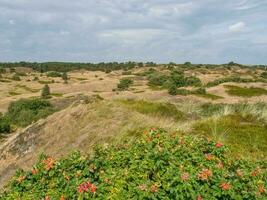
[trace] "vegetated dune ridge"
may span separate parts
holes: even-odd
[[[114,102],[111,101],[99,100],[88,104],[84,102],[75,102],[67,108],[61,111],[57,112],[45,119],[40,120],[34,124],[13,135],[5,142],[0,147],[0,186],[3,186],[14,174],[16,170],[20,168],[25,169],[29,169],[37,160],[41,153],[44,153],[52,156],[58,158],[68,154],[75,150],[81,150],[84,152],[88,153],[93,145],[100,143],[102,144],[116,138],[116,143],[127,134],[134,135],[136,130],[142,130],[146,127],[160,126],[169,130],[175,130],[179,124],[175,123],[172,119],[166,119],[156,116],[152,117],[139,113],[135,111],[131,111],[125,107],[119,106]]]

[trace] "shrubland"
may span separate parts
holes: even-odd
[[[0,194],[1,199],[105,199],[195,199],[199,200],[204,199],[266,199],[267,176],[266,165],[266,161],[251,161],[244,159],[228,157],[229,149],[223,143],[204,138],[198,138],[190,136],[180,136],[171,133],[167,133],[161,129],[152,129],[145,133],[133,143],[125,142],[119,144],[106,147],[96,147],[93,154],[87,156],[83,156],[78,153],[74,153],[64,159],[56,160],[51,157],[43,155],[40,158],[38,163],[32,167],[32,170],[28,171],[19,170],[7,187],[4,192]]]
[[[155,72],[148,75],[148,85],[153,86],[158,86],[164,88],[178,87],[195,86],[201,86],[201,81],[197,77],[191,76],[187,77],[181,72],[177,71],[173,71],[168,75],[162,74],[158,72]]]

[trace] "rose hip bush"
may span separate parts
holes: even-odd
[[[221,143],[211,141],[205,138],[198,138],[189,136],[181,137],[174,134],[169,134],[161,129],[155,129],[147,132],[137,141],[133,144],[124,143],[108,147],[97,147],[94,152],[93,156],[85,157],[76,152],[65,159],[58,160],[45,156],[41,156],[39,162],[29,171],[18,171],[16,175],[5,189],[5,191],[0,195],[0,199],[58,199],[62,200],[67,199],[191,199],[195,200],[230,199],[245,199],[249,200],[258,199],[267,199],[267,192],[266,194],[267,182],[266,161],[252,161],[232,158],[228,156],[228,148]]]

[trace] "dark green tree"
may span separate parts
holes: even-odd
[[[64,83],[67,83],[68,79],[68,76],[66,72],[64,72],[63,71],[62,78],[64,81]]]
[[[42,90],[41,97],[44,98],[50,98],[50,89],[48,85],[46,84]]]
[[[173,84],[169,87],[168,92],[170,95],[177,95],[177,88],[175,84]]]

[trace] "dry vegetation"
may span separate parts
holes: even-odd
[[[181,135],[204,135],[229,145],[233,157],[245,157],[249,159],[255,159],[266,160],[267,144],[267,97],[266,93],[267,85],[266,81],[260,77],[264,70],[243,68],[235,66],[228,69],[222,67],[208,68],[182,69],[185,77],[193,76],[200,79],[201,85],[188,85],[177,88],[184,93],[170,96],[166,87],[156,87],[149,85],[148,75],[152,73],[160,73],[164,76],[170,76],[172,70],[165,66],[158,66],[154,70],[144,67],[131,69],[127,71],[119,70],[108,73],[97,71],[90,71],[80,70],[68,72],[68,79],[67,83],[60,77],[51,77],[43,73],[35,72],[27,68],[21,69],[15,73],[26,73],[17,80],[12,80],[15,72],[2,74],[0,80],[0,112],[6,113],[11,102],[21,99],[39,98],[45,84],[49,85],[52,98],[48,100],[57,109],[55,113],[24,128],[11,126],[15,132],[4,136],[0,142],[0,187],[6,183],[18,168],[29,169],[37,160],[39,155],[44,152],[56,158],[63,157],[75,150],[80,150],[87,153],[91,151],[96,144],[107,146],[111,143],[118,143],[126,138],[133,142],[138,138],[143,131],[153,127],[163,128],[169,132]],[[119,82],[126,79],[132,83],[126,86],[118,87]],[[224,77],[231,77],[232,81],[236,75],[240,78],[235,82],[226,82]],[[210,83],[215,85],[206,87]],[[218,80],[223,82],[217,84]]]

